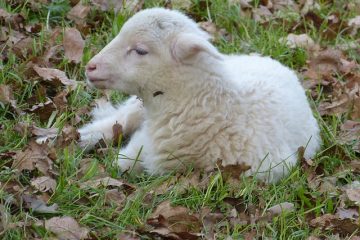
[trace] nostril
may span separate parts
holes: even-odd
[[[96,64],[92,63],[89,63],[87,66],[87,70],[88,72],[92,72],[92,71],[96,70],[97,67]]]

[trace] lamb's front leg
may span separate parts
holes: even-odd
[[[144,170],[144,163],[148,164],[149,159],[153,158],[154,154],[152,151],[152,144],[148,134],[144,126],[134,133],[129,142],[127,146],[119,150],[119,155],[117,164],[122,171],[129,171],[133,172],[138,173]]]
[[[78,130],[80,134],[80,139],[79,144],[82,148],[86,148],[88,150],[94,147],[97,142],[101,139],[110,140],[113,138],[113,128],[114,124],[118,123],[122,126],[123,134],[127,136],[131,135],[135,131],[139,128],[143,121],[143,108],[141,100],[137,99],[136,96],[131,96],[128,100],[116,107],[113,106],[109,103],[98,107],[94,109],[92,113],[93,117],[92,122],[84,126]]]

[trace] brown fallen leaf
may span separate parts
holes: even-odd
[[[295,12],[299,12],[299,7],[297,3],[293,0],[271,0],[272,2],[272,8],[274,11],[283,10],[291,10]]]
[[[0,23],[5,23],[5,25],[8,25],[13,29],[17,31],[24,29],[24,25],[25,19],[23,15],[18,13],[12,14],[8,12],[1,8],[0,9]]]
[[[69,86],[72,88],[70,89],[75,89],[78,83],[77,82],[77,81],[67,78],[66,74],[62,71],[57,69],[49,68],[42,68],[38,66],[35,65],[33,68],[37,74],[45,80],[49,80],[48,81],[54,82],[55,85],[60,85],[55,81],[59,81],[62,85]]]
[[[118,235],[117,235],[116,239],[121,240],[141,240],[140,235],[135,232],[125,232],[127,233],[122,233]]]
[[[80,135],[75,127],[67,124],[62,128],[61,132],[56,140],[56,145],[60,147],[64,147],[68,146],[72,143],[78,141],[78,140],[80,137]]]
[[[267,209],[267,213],[268,211],[272,216],[276,216],[281,214],[285,212],[291,212],[295,211],[295,207],[293,203],[286,202],[282,202],[284,203],[277,204]]]
[[[52,141],[53,140],[57,137],[58,133],[58,128],[41,128],[34,126],[30,126],[28,127],[31,131],[32,135],[37,137],[36,140],[36,141],[38,144],[42,144],[48,141]]]
[[[112,190],[107,190],[105,193],[105,202],[109,205],[113,205],[113,204],[119,207],[123,207],[125,203],[126,197],[126,195],[122,192],[117,189],[110,189]]]
[[[302,16],[306,15],[309,11],[319,10],[320,9],[320,5],[314,0],[305,0],[303,4],[300,12]]]
[[[12,46],[12,50],[15,54],[17,57],[25,59],[30,55],[33,53],[33,49],[34,39],[30,37],[26,37],[18,41]]]
[[[46,49],[41,59],[44,60],[40,63],[42,64],[35,63],[34,65],[38,64],[39,65],[47,66],[47,67],[52,65],[50,64],[56,64],[63,60],[63,55],[62,57],[63,46],[61,45],[54,45],[56,46],[52,46]]]
[[[40,121],[45,122],[47,122],[51,115],[56,111],[56,107],[54,103],[49,98],[46,102],[37,104],[31,107],[33,108],[26,110],[26,112],[33,113],[39,116]]]
[[[358,121],[347,120],[340,126],[341,131],[339,135],[340,141],[341,143],[351,145],[354,151],[359,152],[360,152],[360,122]]]
[[[266,7],[262,5],[261,5],[257,8],[252,9],[252,17],[254,20],[255,21],[263,24],[269,22],[273,17],[273,13]]]
[[[68,12],[67,17],[68,19],[73,20],[76,24],[81,25],[85,24],[85,20],[91,9],[90,6],[84,5],[80,0],[79,3],[76,5]]]
[[[53,101],[56,107],[60,112],[61,113],[65,112],[68,107],[68,105],[67,96],[69,95],[69,91],[66,90],[68,89],[65,89],[57,94],[53,99]]]
[[[311,58],[309,64],[310,69],[313,69],[319,74],[325,75],[329,73],[333,73],[340,72],[341,64],[340,59],[344,59],[345,58],[342,52],[342,51],[334,49],[327,49],[324,51],[322,51],[318,53],[314,53]]]
[[[84,46],[85,46],[85,42],[82,37],[80,32],[75,28],[66,28],[65,31],[64,35],[63,44],[65,52],[65,57],[71,61],[71,62],[80,63],[82,58]]]
[[[192,5],[192,1],[190,0],[173,0],[169,1],[171,2],[171,7],[174,9],[180,9],[185,11],[189,11]]]
[[[312,38],[306,34],[301,34],[297,35],[297,34],[290,33],[286,38],[282,38],[278,40],[282,43],[285,43],[288,47],[293,48],[299,47],[302,48],[309,50],[315,51],[321,48],[320,47],[320,46],[316,44]]]
[[[100,177],[105,177],[106,175],[105,167],[101,164],[95,159],[91,158],[84,158],[82,159],[81,159],[79,164],[80,168],[77,172],[77,178],[80,179],[88,175],[89,171],[91,174],[94,170],[94,175]]]
[[[49,171],[51,171],[53,167],[53,160],[48,156],[52,156],[51,149],[45,144],[38,144],[34,141],[31,141],[23,150],[19,150],[14,157],[14,161],[11,168],[15,168],[20,171],[25,170],[29,170],[31,171],[37,169],[45,175],[49,175]]]
[[[59,239],[66,240],[79,240],[86,239],[88,238],[89,230],[86,228],[79,225],[76,220],[71,217],[67,216],[62,216],[64,217],[54,217],[47,220],[45,220],[45,229],[55,234]]]
[[[360,115],[360,74],[353,74],[349,73],[347,76],[347,81],[344,82],[340,81],[335,81],[331,83],[332,87],[332,92],[328,94],[327,100],[322,101],[319,105],[319,111],[321,115],[328,115],[337,114],[348,113],[351,119],[356,120],[354,119],[359,119]]]
[[[114,11],[116,14],[120,11],[124,10],[135,13],[136,12],[142,9],[144,2],[143,0],[126,0],[122,1],[112,0],[91,0],[92,4],[98,7],[103,11],[115,10]]]
[[[45,192],[49,191],[53,193],[54,191],[55,193],[56,185],[56,181],[53,179],[47,176],[43,176],[32,180],[31,183],[31,184],[33,187],[41,192]]]
[[[220,159],[219,158],[216,164],[217,164],[217,166],[221,172],[226,178],[230,177],[231,178],[238,178],[242,175],[241,174],[252,168],[244,163],[235,164],[231,164],[224,166],[222,164],[222,160]]]
[[[37,33],[41,32],[41,31],[43,27],[41,23],[36,23],[32,24],[29,24],[25,26],[25,30],[30,33]]]
[[[336,213],[335,215],[339,217],[341,219],[352,219],[356,220],[359,219],[359,214],[358,209],[354,208],[349,208],[347,209],[339,207],[336,209]]]
[[[58,206],[55,202],[53,205],[49,206],[42,200],[34,197],[35,196],[24,195],[23,194],[22,199],[25,203],[25,205],[29,210],[30,208],[33,212],[44,213],[58,213],[57,208],[58,210]]]
[[[211,209],[207,208],[202,208],[200,211],[201,221],[203,224],[205,235],[205,239],[211,240],[215,240],[216,238],[217,225],[221,225],[222,220],[226,220],[226,216],[222,213],[218,212],[212,212]]]
[[[104,177],[94,180],[90,180],[80,184],[80,188],[82,189],[89,188],[110,187],[117,187],[131,192],[132,191],[136,188],[129,184],[124,181],[115,179],[110,177]]]
[[[306,239],[307,240],[321,240],[321,239],[315,236],[311,236]]]
[[[10,104],[10,105],[16,112],[21,113],[21,111],[17,108],[17,104],[15,99],[14,96],[13,91],[10,85],[0,84],[0,105],[1,103],[6,104]]]
[[[169,201],[165,201],[160,203],[147,221],[147,225],[148,224],[152,226],[156,228],[155,229],[159,228],[161,229],[166,228],[169,232],[167,233],[182,233],[180,232],[196,233],[200,232],[201,228],[201,224],[198,217],[190,213],[190,210],[184,207],[180,206],[172,207]]]
[[[114,146],[118,146],[120,144],[123,133],[122,130],[122,125],[116,122],[113,126],[112,128],[113,132],[113,142]]]
[[[201,28],[207,32],[212,36],[214,40],[223,39],[227,39],[229,34],[228,34],[226,30],[222,28],[221,29],[216,26],[213,22],[209,21],[205,21],[203,22],[198,22],[198,24]]]
[[[348,25],[351,29],[351,33],[349,33],[353,36],[355,36],[360,28],[360,16],[357,16],[353,18],[348,21]]]
[[[352,188],[350,189],[346,189],[346,195],[349,200],[353,202],[357,205],[360,205],[360,189],[356,189]]]
[[[355,231],[359,231],[360,229],[360,225],[355,220],[347,218],[343,219],[341,219],[337,216],[330,214],[325,214],[310,221],[310,226],[320,228],[323,230],[330,230],[336,233],[339,233],[345,236],[349,234],[353,234]]]
[[[251,0],[229,0],[229,4],[230,6],[235,5],[241,5],[239,6],[243,9],[250,9],[254,7],[250,4],[253,1]]]

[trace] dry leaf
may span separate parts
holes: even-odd
[[[26,110],[27,112],[32,113],[33,113],[39,116],[40,120],[43,122],[47,122],[51,115],[56,111],[56,107],[54,103],[50,100],[49,100],[44,103],[40,103],[33,106],[32,107],[31,109]]]
[[[266,210],[274,216],[282,214],[284,212],[291,212],[295,211],[294,203],[284,202],[273,206],[269,208]]]
[[[360,205],[360,189],[346,189],[346,194],[349,200],[353,202],[357,205]]]
[[[38,138],[36,138],[36,143],[41,144],[45,143],[45,142],[53,140],[57,137],[58,133],[58,128],[40,128],[35,126],[31,126],[31,133]]]
[[[48,191],[55,192],[56,186],[56,181],[53,179],[47,176],[43,176],[32,180],[31,183],[32,186],[41,192],[46,192]]]
[[[253,6],[249,4],[253,1],[251,0],[230,0],[228,1],[229,5],[229,6],[236,5],[241,5],[239,6],[243,9],[251,9],[252,7]]]
[[[341,126],[340,128],[341,130],[339,137],[340,138],[340,142],[344,144],[344,143],[353,146],[353,150],[357,152],[360,152],[360,122],[358,121],[346,120]]]
[[[281,43],[285,43],[288,47],[293,48],[299,47],[302,48],[309,50],[316,50],[320,48],[318,45],[316,45],[312,38],[307,35],[308,34],[302,34],[298,35],[290,33],[286,38],[282,38],[279,40]]]
[[[65,147],[70,145],[72,143],[78,141],[79,137],[80,139],[80,135],[79,133],[75,127],[70,125],[65,125],[62,130],[58,137],[56,142],[57,146],[61,147]]]
[[[256,22],[263,23],[269,22],[272,17],[273,17],[273,13],[266,7],[262,5],[259,6],[259,7],[252,10],[252,14],[253,18]]]
[[[47,205],[43,200],[35,198],[31,196],[27,195],[23,195],[22,198],[23,200],[26,204],[27,208],[31,209],[33,212],[44,213],[58,213],[57,208],[58,210],[58,206],[55,202],[53,205],[49,206],[47,206]]]
[[[66,112],[64,111],[68,108],[68,104],[67,97],[69,93],[70,92],[65,89],[56,95],[53,99],[53,101],[56,107],[60,112],[61,113]]]
[[[77,240],[86,239],[88,236],[89,230],[86,228],[79,225],[76,220],[71,217],[65,216],[63,217],[54,217],[45,221],[45,228],[49,231],[55,234],[59,239],[64,240]]]
[[[338,217],[334,215],[330,214],[325,214],[310,221],[310,225],[314,227],[318,227],[324,230],[331,230],[334,232],[344,234],[344,235],[353,233],[360,230],[360,226],[356,223],[358,222],[348,218],[344,219],[341,219]]]
[[[225,177],[239,178],[241,174],[251,169],[252,168],[244,163],[235,164],[231,164],[224,166],[222,164],[222,160],[220,159],[216,162],[217,166],[221,172]]]
[[[35,141],[31,141],[25,148],[24,150],[18,151],[14,157],[14,161],[11,168],[15,168],[20,171],[24,170],[28,170],[32,171],[36,168],[45,175],[49,175],[49,170],[52,170],[53,161],[49,157],[51,153],[49,148],[46,144],[38,145]]]
[[[305,0],[305,2],[302,7],[301,11],[301,15],[303,16],[307,14],[310,11],[318,10],[320,9],[320,5],[314,0]]]
[[[341,219],[352,219],[357,220],[359,218],[359,214],[358,209],[351,208],[349,209],[343,209],[345,208],[338,207],[336,210],[336,216],[337,216]]]
[[[118,206],[119,207],[123,207],[126,199],[126,195],[122,192],[121,192],[117,189],[110,189],[112,190],[107,190],[105,193],[105,202],[110,205],[114,204]]]
[[[283,10],[283,9],[292,10],[295,12],[299,12],[299,6],[292,0],[272,0],[272,7],[274,11]]]
[[[326,49],[328,50],[322,51],[312,57],[309,64],[310,68],[315,70],[319,73],[321,74],[325,74],[339,72],[341,67],[341,64],[340,59],[343,59],[344,57],[343,53],[339,50],[331,49]]]
[[[63,44],[65,52],[65,57],[71,61],[75,62],[76,63],[80,63],[82,58],[84,46],[85,46],[85,42],[82,37],[80,32],[75,28],[66,28],[65,31],[64,35]]]
[[[10,85],[0,84],[0,105],[1,103],[6,104],[10,104],[15,111],[19,113],[22,111],[19,111],[17,107],[15,97],[14,99],[13,91]]]
[[[348,21],[348,25],[351,29],[352,30],[351,33],[352,36],[355,36],[360,28],[360,16],[357,16],[353,18]]]
[[[113,132],[113,142],[114,146],[118,146],[120,144],[121,138],[123,134],[122,129],[122,125],[116,122],[113,126],[112,128]]]
[[[225,29],[221,28],[223,29],[218,28],[213,22],[209,21],[203,22],[198,22],[198,25],[204,30],[210,34],[215,40],[220,39],[224,39],[228,37],[228,34]]]
[[[179,9],[187,11],[189,11],[192,5],[192,1],[190,0],[171,0],[171,5],[173,9]]]
[[[169,201],[165,201],[160,203],[147,221],[148,224],[157,228],[166,228],[171,232],[177,233],[184,232],[190,232],[195,233],[200,232],[201,224],[197,216],[190,214],[190,210],[184,207],[180,206],[172,207]]]
[[[27,37],[18,41],[12,46],[12,50],[15,54],[17,57],[25,59],[31,54],[33,53],[33,46],[34,42],[33,38],[29,37]]]
[[[140,240],[142,239],[138,236],[140,235],[135,232],[130,232],[132,233],[126,232],[128,233],[122,233],[116,237],[116,239],[121,240]]]
[[[136,12],[142,9],[144,2],[143,0],[126,0],[122,1],[114,0],[91,0],[91,1],[95,6],[100,7],[101,10],[104,11],[114,10],[115,13],[119,13],[117,12],[124,10],[131,12]]]
[[[43,78],[45,80],[51,81],[55,81],[57,80],[61,82],[61,84],[65,85],[66,86],[71,86],[72,89],[75,89],[77,85],[77,82],[74,80],[69,79],[63,71],[57,69],[49,68],[42,68],[35,65],[33,68],[39,76]],[[58,84],[56,83],[55,83],[56,85]]]
[[[0,8],[0,23],[4,21],[5,25],[10,25],[11,29],[18,31],[24,29],[24,25],[25,19],[23,15],[18,13],[12,14],[5,11],[4,9]]]
[[[132,191],[135,189],[134,187],[127,183],[123,181],[108,177],[104,177],[104,178],[97,179],[95,180],[91,180],[80,184],[80,188],[82,189],[86,188],[90,188],[109,187],[116,187],[127,190]]]
[[[96,159],[88,158],[82,158],[79,164],[80,168],[78,171],[77,176],[79,179],[83,178],[91,169],[95,168],[96,170],[95,174],[101,177],[106,175],[105,167],[96,161]]]
[[[90,6],[83,5],[81,1],[69,11],[67,15],[67,18],[74,21],[76,24],[81,25],[85,24],[85,20],[91,9],[90,10]]]

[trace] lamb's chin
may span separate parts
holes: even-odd
[[[108,80],[94,80],[90,81],[87,77],[86,81],[88,86],[92,87],[90,88],[105,89],[109,89],[108,82]]]

